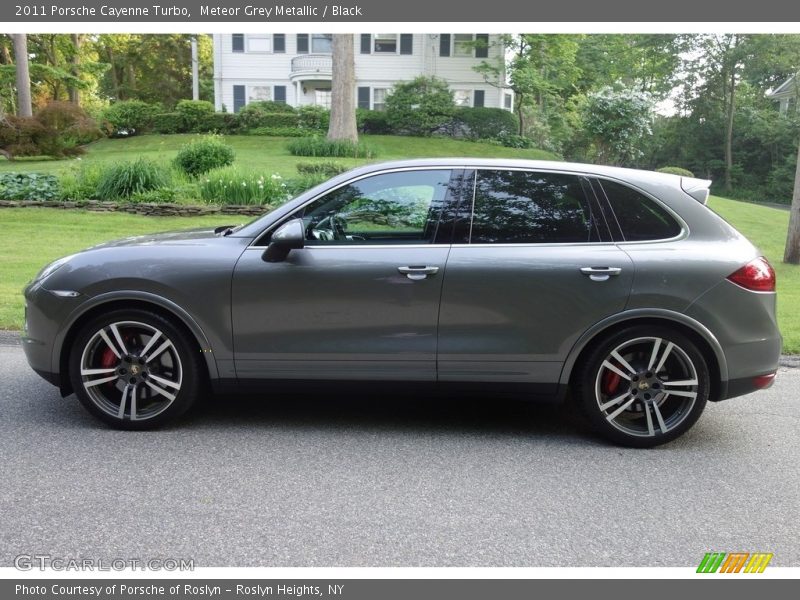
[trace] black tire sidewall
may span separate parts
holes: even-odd
[[[199,355],[194,341],[189,338],[180,327],[176,327],[169,319],[157,313],[140,309],[118,309],[93,318],[83,325],[75,338],[70,351],[69,364],[69,374],[72,387],[82,405],[94,416],[115,428],[129,430],[144,430],[157,428],[182,415],[195,403],[200,391],[199,379],[202,372]],[[131,421],[127,419],[121,420],[107,413],[98,407],[85,390],[80,373],[80,362],[84,348],[97,331],[112,323],[122,321],[137,321],[157,328],[172,342],[180,359],[182,368],[182,385],[175,399],[166,410],[149,419]]]
[[[654,447],[671,441],[679,437],[694,425],[702,413],[708,400],[710,389],[710,372],[705,358],[695,342],[681,332],[664,326],[639,325],[626,328],[604,338],[592,348],[581,366],[576,378],[575,399],[582,414],[596,432],[615,443],[631,447],[642,448]],[[698,379],[697,396],[688,416],[680,423],[665,434],[660,432],[651,437],[636,436],[627,434],[610,424],[600,412],[595,395],[595,380],[602,363],[615,348],[626,341],[640,337],[659,337],[680,347],[694,364]]]

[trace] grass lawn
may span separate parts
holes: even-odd
[[[358,159],[327,159],[291,156],[286,148],[289,138],[237,135],[225,136],[225,141],[234,148],[236,153],[235,166],[264,170],[269,174],[278,172],[284,179],[296,176],[296,163],[318,160],[334,160],[344,165],[353,166],[380,161],[409,158],[459,156],[540,159],[555,159],[554,155],[546,151],[535,149],[514,149],[490,144],[476,143],[448,138],[423,138],[396,136],[375,136],[363,135],[359,138],[376,149],[378,155],[374,160]],[[187,135],[147,135],[124,139],[105,139],[90,145],[86,154],[80,160],[87,163],[110,163],[144,157],[163,163],[171,162],[180,146],[199,136]],[[42,160],[22,159],[12,162],[0,158],[0,172],[19,171],[61,174],[79,166],[81,162],[74,160]]]

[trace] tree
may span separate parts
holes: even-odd
[[[583,119],[586,132],[589,136],[593,147],[595,160],[604,164],[628,165],[642,154],[642,138],[652,133],[653,106],[652,101],[647,93],[629,89],[617,91],[610,87],[606,87],[588,96],[583,111]]]
[[[358,137],[356,123],[354,89],[355,83],[354,42],[352,34],[333,34],[332,47],[332,78],[331,109],[329,127],[327,137],[331,140],[348,140],[357,143]]]
[[[798,146],[798,157],[796,169],[794,186],[788,231],[784,257],[784,262],[792,264],[800,264],[800,143]]]
[[[26,34],[13,34],[14,52],[16,65],[17,109],[17,115],[23,117],[31,117],[33,113],[32,106],[27,43],[27,38]]]
[[[70,58],[71,67],[70,72],[73,77],[77,80],[80,76],[80,52],[82,37],[80,34],[71,34],[72,50]],[[69,102],[80,106],[80,87],[73,82],[68,87]]]

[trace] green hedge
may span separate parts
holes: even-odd
[[[657,169],[657,172],[677,175],[685,177],[695,177],[694,173],[686,169],[679,167],[671,166],[668,166]]]
[[[514,134],[517,130],[518,124],[516,117],[509,111],[499,108],[477,107],[466,107],[457,109],[452,121],[453,132],[456,136],[460,134],[469,139],[474,140],[493,138],[501,138],[505,136]]]
[[[374,158],[376,154],[375,150],[369,146],[361,142],[355,143],[344,140],[329,140],[320,136],[314,136],[295,139],[289,142],[288,149],[291,154],[297,156],[324,157]]]

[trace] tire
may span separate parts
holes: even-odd
[[[606,438],[620,445],[639,448],[654,447],[674,440],[692,427],[704,410],[710,392],[710,375],[706,361],[695,343],[682,333],[664,326],[632,326],[606,337],[591,349],[576,374],[574,396],[580,410],[593,429]]]
[[[140,309],[119,309],[93,318],[83,326],[75,338],[69,361],[69,373],[72,385],[80,402],[94,416],[115,428],[129,430],[143,430],[156,428],[184,414],[196,401],[200,393],[204,370],[196,343],[182,329],[160,314]]]

